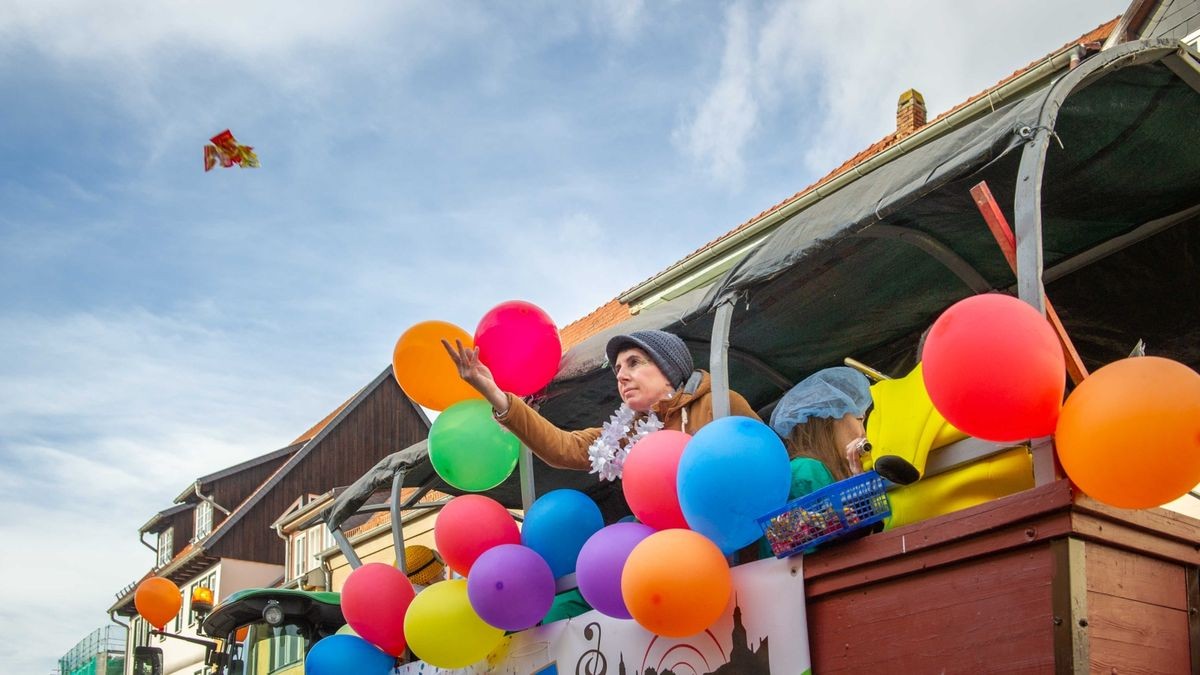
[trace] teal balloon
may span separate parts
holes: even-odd
[[[517,464],[520,442],[513,434],[500,426],[493,418],[491,404],[481,400],[465,400],[451,406],[441,413],[433,423],[428,437],[429,457],[435,470],[448,484],[462,490],[478,492],[493,488],[506,480]]]
[[[392,673],[395,663],[395,659],[359,637],[350,635],[335,634],[322,639],[313,646],[305,658],[305,675],[387,675]]]

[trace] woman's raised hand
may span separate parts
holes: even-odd
[[[483,395],[498,413],[502,415],[508,410],[508,396],[498,387],[489,368],[480,361],[478,347],[468,348],[464,346],[460,340],[455,340],[455,345],[451,346],[447,340],[442,338],[441,342],[456,366],[460,377]]]

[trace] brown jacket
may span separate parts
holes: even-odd
[[[510,430],[536,455],[553,467],[583,470],[591,470],[588,448],[599,436],[602,429],[598,427],[569,432],[559,429],[513,394],[509,394],[509,407],[507,413],[496,418]],[[658,403],[653,410],[664,424],[664,428],[693,434],[713,419],[710,375],[704,371],[697,371],[676,396]],[[730,391],[730,415],[760,419],[741,394]],[[700,381],[692,387],[698,372]]]

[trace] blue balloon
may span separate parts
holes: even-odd
[[[305,658],[305,675],[386,675],[392,672],[395,664],[395,659],[358,636],[343,634],[336,634],[321,639],[310,650]]]
[[[761,422],[746,417],[732,416],[717,419],[700,429],[685,447],[678,466],[677,489],[681,508],[689,527],[711,539],[727,556],[763,536],[756,519],[787,503],[790,481],[789,459],[785,445],[771,428]]]
[[[548,563],[555,579],[575,571],[578,554],[587,540],[604,526],[603,519],[598,506],[582,492],[566,489],[549,491],[537,499],[526,513],[521,532],[522,544],[536,551]]]

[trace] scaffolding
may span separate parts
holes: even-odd
[[[58,660],[58,672],[62,675],[121,675],[124,670],[124,660],[126,637],[126,629],[115,624],[97,629],[82,640]]]

